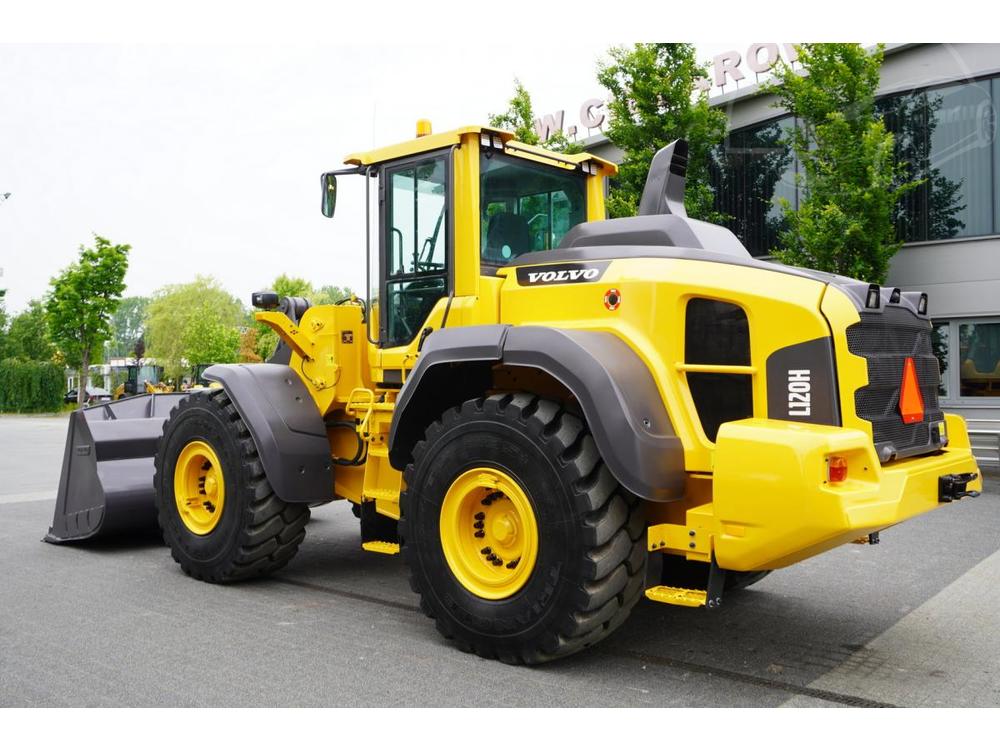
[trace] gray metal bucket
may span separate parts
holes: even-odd
[[[75,411],[71,415],[54,517],[45,541],[55,543],[78,541],[121,532],[132,532],[155,529],[157,525],[153,479],[155,454],[164,423],[171,411],[188,393],[166,393],[162,394],[144,394]]]

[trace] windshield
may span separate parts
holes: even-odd
[[[569,229],[586,219],[585,175],[492,152],[484,152],[480,159],[481,233],[481,256],[484,264],[501,265],[526,253],[548,250],[557,246]]]

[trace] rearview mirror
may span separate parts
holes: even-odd
[[[321,178],[322,195],[321,210],[324,216],[328,218],[332,218],[334,214],[335,210],[337,191],[337,179],[335,174],[329,173],[324,173]]]

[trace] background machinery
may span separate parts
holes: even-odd
[[[616,167],[588,154],[565,155],[517,142],[505,131],[472,126],[434,135],[422,120],[415,140],[347,157],[348,168],[322,176],[323,214],[334,214],[338,178],[349,174],[365,183],[369,254],[377,253],[379,274],[371,300],[322,306],[265,292],[253,294],[258,319],[276,331],[282,343],[268,364],[212,366],[204,375],[222,387],[189,394],[145,395],[73,414],[51,541],[66,541],[156,517],[166,543],[187,575],[224,584],[272,572],[290,561],[305,536],[311,505],[340,497],[354,504],[365,550],[403,555],[424,610],[461,648],[514,663],[553,660],[592,645],[619,627],[640,598],[684,606],[718,606],[726,589],[748,585],[770,572],[976,492],[981,485],[962,419],[937,408],[938,365],[931,349],[927,295],[755,260],[729,230],[687,218],[683,205],[686,144],[680,140],[656,154],[636,218],[605,220],[605,183]]]

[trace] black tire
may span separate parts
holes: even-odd
[[[470,401],[448,411],[427,429],[424,439],[414,447],[413,461],[404,472],[406,489],[401,495],[400,539],[413,590],[420,595],[422,611],[435,620],[438,630],[463,650],[510,663],[538,663],[561,658],[599,642],[623,623],[644,591],[646,560],[646,527],[642,502],[619,485],[603,462],[584,422],[555,403],[527,393],[493,395]],[[539,545],[534,570],[520,589],[506,599],[483,599],[465,588],[452,573],[442,550],[439,522],[444,495],[456,477],[478,466],[494,467],[515,479],[527,495],[537,520]]]
[[[681,588],[694,589],[706,589],[709,571],[709,564],[697,561],[690,561],[680,556],[669,554],[663,554],[660,582],[664,585]],[[734,591],[746,588],[758,582],[768,575],[772,571],[727,571],[723,591]]]
[[[310,512],[307,505],[286,503],[276,496],[267,480],[253,440],[245,423],[223,388],[191,394],[174,408],[165,424],[156,455],[154,480],[159,525],[174,559],[190,577],[213,583],[227,583],[266,575],[284,566],[294,555],[303,539]],[[225,501],[217,525],[208,534],[196,535],[183,523],[174,499],[173,477],[178,457],[184,446],[195,439],[208,443],[219,457],[226,488]]]

